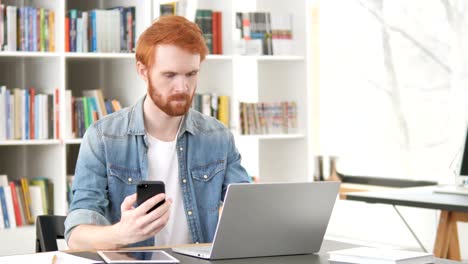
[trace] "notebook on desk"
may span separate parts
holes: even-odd
[[[304,183],[239,184],[231,184],[228,188],[222,214],[219,220],[214,237],[213,243],[207,246],[193,247],[185,247],[171,248],[174,252],[206,259],[221,259],[300,254],[314,253],[319,251],[337,196],[339,188],[339,182],[307,182]]]
[[[442,193],[462,195],[468,195],[468,132],[467,130],[467,135],[465,139],[464,146],[462,153],[460,171],[457,175],[457,179],[454,181],[459,182],[462,184],[446,185],[441,185],[437,186],[434,190],[434,192],[438,193]]]

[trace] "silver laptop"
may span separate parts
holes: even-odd
[[[339,182],[307,182],[303,183],[241,184],[231,184],[228,188],[223,210],[217,226],[213,243],[207,246],[183,247],[171,248],[174,252],[206,259],[221,259],[314,253],[319,251],[337,196],[339,188]]]

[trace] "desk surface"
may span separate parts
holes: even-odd
[[[379,203],[415,207],[441,210],[463,212],[468,212],[468,195],[446,194],[434,192],[435,186],[423,187],[405,188],[373,192],[346,193],[346,199],[349,200],[362,201],[372,203]]]
[[[357,247],[357,245],[333,241],[325,240],[323,243],[319,254],[296,255],[288,256],[266,257],[252,258],[211,261],[195,258],[172,252],[171,249],[162,249],[164,250],[179,260],[181,264],[189,263],[194,264],[223,263],[221,264],[258,264],[262,263],[277,264],[282,264],[286,263],[291,264],[329,264],[327,252],[335,250]],[[443,259],[436,259],[436,264],[451,264],[462,263]],[[90,254],[98,255],[96,253],[86,252],[71,253],[71,254],[86,257],[90,257]]]

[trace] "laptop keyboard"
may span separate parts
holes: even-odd
[[[192,246],[194,247],[190,247],[190,251],[194,251],[206,254],[209,254],[211,251],[211,246]]]

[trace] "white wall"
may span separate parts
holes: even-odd
[[[460,151],[466,132],[468,101],[466,54],[460,44],[465,42],[463,33],[468,27],[465,19],[460,20],[463,30],[455,29],[447,20],[442,1],[364,0],[360,1],[329,0],[320,2],[320,145],[319,154],[338,156],[337,168],[341,173],[353,175],[453,182],[459,169]],[[338,201],[330,223],[327,235],[417,249],[418,244],[391,206],[348,201]],[[423,209],[399,207],[426,248],[432,252],[438,220],[438,211]],[[462,258],[468,259],[468,224],[458,224]],[[387,51],[383,35],[383,27],[388,34]],[[383,19],[384,25],[376,17]],[[376,11],[373,15],[368,9]],[[462,6],[463,2],[454,1]]]

